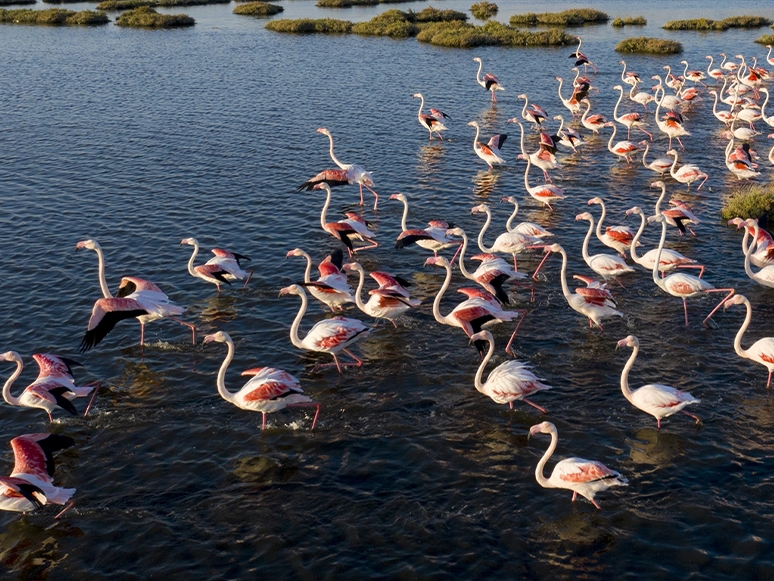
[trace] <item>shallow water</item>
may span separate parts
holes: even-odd
[[[641,269],[613,291],[626,318],[592,331],[560,295],[558,257],[551,258],[531,305],[525,292],[514,295],[518,307],[531,309],[515,344],[517,358],[531,363],[553,390],[534,397],[549,415],[522,404],[498,406],[472,388],[478,357],[461,332],[436,325],[429,309],[443,273],[423,266],[425,251],[392,249],[403,208],[387,196],[399,190],[410,198],[410,225],[445,217],[474,234],[483,222],[469,208],[486,200],[496,216],[488,242],[501,231],[511,207],[498,201],[505,194],[522,199],[520,219],[544,223],[571,255],[569,273],[591,274],[579,256],[586,223],[573,220],[594,195],[607,200],[609,223],[622,223],[624,211],[635,204],[651,210],[656,197],[653,172],[616,162],[606,150],[606,131],[574,157],[564,152],[558,182],[570,195],[551,212],[538,208],[523,192],[523,162],[517,162],[518,134],[505,120],[521,112],[521,91],[554,114],[569,115],[556,96],[556,73],[570,81],[570,48],[449,50],[382,38],[277,35],[263,30],[264,20],[233,16],[233,4],[168,10],[197,18],[192,30],[168,31],[3,26],[0,30],[0,223],[5,277],[0,351],[19,350],[28,366],[13,392],[34,378],[30,353],[51,351],[83,361],[77,380],[105,382],[88,420],[60,416],[50,429],[40,411],[0,407],[1,440],[48,429],[76,438],[76,446],[58,455],[57,483],[77,488],[76,507],[56,522],[53,507],[32,515],[0,514],[0,556],[9,576],[21,579],[180,578],[407,579],[761,578],[772,573],[771,482],[774,406],[765,386],[765,368],[735,356],[731,343],[744,315],[739,307],[716,316],[717,329],[700,325],[716,298],[689,300],[690,329],[684,328],[681,300],[663,295]],[[397,331],[383,325],[355,348],[367,365],[344,373],[311,371],[324,357],[305,354],[288,343],[288,329],[300,302],[277,291],[302,277],[304,262],[284,255],[298,245],[319,260],[336,246],[318,226],[322,193],[295,193],[296,186],[331,164],[320,125],[333,131],[339,157],[371,169],[383,201],[377,214],[365,207],[382,246],[360,257],[365,268],[393,271],[412,279],[422,304]],[[135,322],[122,322],[95,350],[81,356],[76,351],[98,291],[94,253],[73,251],[77,240],[97,238],[106,253],[108,282],[114,290],[121,275],[140,275],[158,283],[204,334],[223,328],[236,339],[236,357],[226,383],[236,391],[241,369],[268,364],[298,375],[306,392],[324,405],[314,433],[309,412],[289,410],[269,415],[269,429],[260,434],[260,416],[227,405],[215,391],[215,375],[226,351],[222,345],[192,346],[186,328],[167,321],[150,324],[142,351]],[[745,344],[772,334],[772,293],[746,278],[742,266],[740,235],[718,219],[722,194],[736,182],[722,165],[724,141],[707,99],[690,110],[684,158],[711,175],[701,194],[666,181],[702,218],[695,238],[669,234],[669,245],[707,265],[707,279],[719,287],[732,286],[751,299],[755,315]],[[633,11],[623,1],[593,4],[612,15],[644,14],[650,24],[643,28],[583,27],[584,51],[599,67],[594,107],[611,118],[621,71],[613,45],[622,37],[641,34],[681,40],[686,50],[681,56],[626,58],[644,79],[683,59],[704,69],[706,54],[766,55],[752,40],[771,30],[669,33],[658,28],[666,19],[751,13],[774,17],[774,11],[746,1],[727,11],[722,4],[655,2]],[[598,495],[601,511],[563,491],[540,489],[533,470],[549,441],[545,436],[527,440],[528,428],[546,418],[558,425],[558,458],[577,455],[599,460],[628,476],[631,485]],[[618,381],[629,351],[615,351],[618,338],[637,334],[643,347],[630,379],[635,386],[656,381],[691,391],[703,401],[692,410],[704,420],[698,427],[686,416],[667,418],[662,429],[622,398]],[[185,271],[191,248],[178,245],[187,236],[252,256],[255,275],[247,290],[227,289],[221,296]],[[470,149],[475,118],[488,134],[507,131],[506,166],[490,174]],[[280,17],[323,16],[363,21],[389,8],[420,10],[424,3],[343,10],[316,10],[311,2],[287,1]],[[452,117],[446,142],[429,141],[416,120],[416,90]],[[478,55],[506,88],[495,108],[474,79]],[[330,216],[357,209],[357,189],[336,188]],[[502,2],[498,20],[533,8],[526,2]],[[766,139],[760,139],[762,182],[771,178]],[[326,312],[314,303],[301,327],[307,329]],[[433,5],[465,11],[471,3],[451,0]],[[540,257],[523,257],[519,267],[532,272]],[[512,329],[494,328],[499,350]],[[11,470],[10,447],[3,447],[3,470]],[[648,229],[645,249],[659,241],[656,230]],[[451,291],[441,310],[448,313],[458,299]],[[547,1],[540,10],[560,10],[567,4]],[[667,140],[658,134],[654,147],[663,156]],[[606,250],[592,239],[592,254]]]

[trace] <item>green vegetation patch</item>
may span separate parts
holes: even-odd
[[[615,27],[634,26],[643,26],[647,25],[647,20],[642,16],[638,16],[634,17],[630,16],[622,17],[617,17],[611,22],[611,26]]]
[[[373,18],[370,21],[353,24],[351,32],[355,34],[371,36],[387,36],[395,38],[406,38],[416,36],[420,29],[413,21],[407,18],[407,14],[397,9],[393,9],[385,12]]]
[[[308,34],[315,33],[334,34],[350,34],[352,27],[352,22],[333,19],[278,19],[270,21],[266,24],[265,28],[274,32]]]
[[[158,2],[155,0],[106,0],[97,5],[97,10],[110,11],[117,11],[128,10],[140,7],[149,6],[157,6]]]
[[[63,4],[80,3],[84,2],[84,0],[41,0],[45,3],[50,4]]]
[[[755,40],[754,42],[764,45],[774,45],[774,35],[762,35],[762,36]]]
[[[759,218],[766,214],[770,223],[774,218],[774,185],[762,185],[752,184],[737,187],[731,190],[724,198],[724,203],[721,209],[721,215],[723,219],[728,220],[738,217],[745,219],[752,218]]]
[[[253,16],[270,16],[285,11],[282,6],[275,5],[264,2],[251,2],[239,5],[233,10],[233,14]]]
[[[380,4],[379,0],[319,0],[316,5],[317,7],[330,8],[348,8],[354,6],[371,6]]]
[[[486,1],[482,1],[474,4],[471,7],[471,12],[476,19],[482,20],[486,20],[496,15],[499,9],[497,5]]]
[[[581,9],[572,9],[554,13],[532,13],[518,14],[511,17],[510,22],[510,26],[527,25],[566,26],[577,26],[586,24],[605,23],[610,20],[609,16],[603,12],[588,8]]]
[[[520,30],[498,22],[491,21],[481,26],[476,26],[460,22],[454,23],[437,23],[424,28],[417,36],[418,41],[451,48],[465,48],[483,46],[507,46],[511,47],[544,46],[562,46],[576,43],[575,37],[559,30],[552,30],[540,32],[531,32]]]
[[[196,23],[194,19],[184,14],[167,15],[157,13],[152,7],[140,7],[123,13],[116,19],[115,24],[119,26],[145,28],[171,28],[192,26]]]
[[[230,3],[230,0],[157,0],[157,5],[166,7],[185,6],[192,6],[212,4],[221,4]]]
[[[631,53],[658,54],[678,54],[684,52],[681,43],[674,41],[640,36],[642,37],[630,37],[618,43],[615,48],[616,52]]]
[[[668,30],[686,30],[709,31],[721,31],[733,28],[757,28],[773,24],[770,19],[764,17],[747,15],[745,16],[736,16],[717,21],[709,19],[697,19],[669,21],[662,28]]]
[[[8,10],[0,9],[0,23],[11,24],[43,25],[62,26],[82,25],[86,26],[103,25],[109,22],[107,15],[101,12],[86,10],[79,12],[61,9],[52,9],[38,10],[28,9]]]

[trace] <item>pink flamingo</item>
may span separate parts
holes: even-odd
[[[636,214],[641,217],[641,224],[633,240],[630,249],[630,254],[633,261],[640,265],[648,271],[651,271],[656,263],[656,259],[658,255],[658,249],[654,248],[641,256],[636,255],[636,247],[643,232],[646,225],[646,219],[644,213],[640,208],[636,206],[626,211],[626,215]],[[662,275],[672,271],[676,268],[695,268],[700,269],[699,278],[704,274],[704,266],[697,264],[695,260],[689,258],[676,251],[664,247],[662,250],[658,268]]]
[[[327,196],[321,212],[320,222],[322,229],[330,234],[335,238],[339,240],[347,247],[350,257],[356,252],[371,249],[378,247],[378,242],[374,239],[375,235],[368,227],[368,224],[361,218],[353,213],[347,213],[348,219],[334,222],[327,222],[326,216],[331,200],[332,193],[329,185],[325,183],[321,183],[314,186],[315,190],[324,189]],[[360,240],[369,243],[369,245],[356,248],[353,245],[353,240]]]
[[[369,290],[370,297],[367,303],[362,302],[361,293],[364,286],[365,272],[360,264],[353,262],[344,265],[343,270],[347,272],[354,271],[359,272],[359,283],[354,295],[357,307],[365,313],[376,319],[387,319],[397,328],[396,320],[411,308],[419,306],[422,302],[416,299],[412,299],[405,287],[410,286],[409,282],[396,275],[378,271],[371,272],[370,276],[380,285],[378,289]]]
[[[594,197],[588,201],[588,205],[597,204],[601,206],[602,213],[596,227],[596,236],[603,244],[618,251],[624,258],[631,245],[634,237],[634,232],[627,226],[618,225],[612,226],[607,226],[603,235],[602,230],[602,225],[606,217],[606,207],[603,200],[599,197]]]
[[[341,250],[337,249],[325,258],[318,266],[320,278],[315,281],[310,280],[312,261],[310,255],[299,248],[287,252],[287,258],[300,256],[306,258],[306,266],[304,276],[304,285],[313,296],[328,306],[332,312],[344,310],[342,305],[355,301],[352,290],[347,281],[346,273],[341,273],[343,257]]]
[[[677,181],[681,183],[687,184],[689,189],[691,184],[700,179],[703,179],[697,188],[697,192],[701,188],[708,178],[708,174],[701,171],[699,167],[693,164],[685,164],[677,170],[676,169],[678,158],[678,151],[671,149],[665,153],[670,156],[674,156],[673,164],[670,169],[670,175]]]
[[[623,98],[623,89],[620,85],[616,85],[612,89],[620,91],[619,98],[615,106],[613,116],[615,121],[627,127],[627,139],[630,139],[630,132],[632,127],[636,128],[648,135],[652,141],[652,135],[643,128],[647,126],[643,121],[640,113],[634,112],[626,114],[620,117],[618,115],[618,108]],[[609,121],[601,126],[611,126]]]
[[[448,237],[446,233],[451,224],[441,220],[436,220],[428,222],[428,228],[422,229],[407,229],[408,203],[406,196],[400,193],[390,195],[390,200],[397,200],[402,202],[404,207],[401,224],[402,232],[397,238],[395,248],[401,249],[413,244],[432,251],[437,256],[438,251],[458,244]]]
[[[550,202],[554,199],[561,199],[560,197],[563,193],[562,189],[552,186],[549,188],[538,188],[535,193],[541,195],[533,195],[532,190],[529,185],[528,174],[531,163],[542,169],[545,182],[552,182],[551,178],[547,170],[560,167],[556,160],[555,154],[556,150],[554,144],[548,145],[544,139],[548,135],[541,132],[541,142],[538,151],[528,155],[524,145],[524,130],[522,125],[517,118],[513,118],[506,121],[509,123],[515,123],[519,125],[521,134],[520,143],[521,154],[516,158],[528,160],[528,165],[525,171],[525,186],[530,194],[537,200],[550,206]],[[549,195],[547,191],[554,192],[554,195]],[[547,201],[543,202],[543,195]]]
[[[420,106],[418,113],[418,119],[421,125],[430,131],[430,140],[432,140],[434,131],[438,135],[439,139],[444,140],[440,132],[448,129],[443,123],[443,118],[450,119],[448,115],[438,109],[430,108],[431,115],[421,113],[424,106],[424,96],[420,93],[415,93],[412,97],[421,99]]]
[[[212,342],[226,343],[228,350],[227,355],[220,368],[217,378],[217,389],[223,399],[244,410],[262,413],[262,430],[266,429],[266,415],[286,408],[307,406],[317,408],[310,428],[314,431],[320,410],[320,404],[312,401],[310,397],[304,395],[298,379],[283,370],[269,367],[262,367],[252,368],[242,372],[242,376],[253,376],[238,392],[230,392],[225,385],[225,378],[226,372],[233,358],[235,350],[233,341],[227,333],[220,331],[204,337],[204,344]]]
[[[558,433],[554,423],[545,421],[530,428],[529,437],[535,436],[540,433],[546,433],[551,435],[551,444],[537,465],[535,472],[536,480],[541,487],[567,489],[573,491],[572,501],[574,502],[578,494],[589,500],[597,509],[601,508],[594,498],[596,494],[614,486],[627,486],[629,481],[618,472],[610,469],[598,461],[592,461],[575,457],[567,458],[557,463],[548,479],[543,475],[545,465],[556,449],[558,441]]]
[[[507,134],[501,134],[493,136],[486,145],[478,141],[480,130],[479,124],[475,121],[472,121],[467,124],[476,128],[476,134],[473,143],[473,149],[477,156],[488,164],[490,172],[493,168],[493,164],[502,164],[506,162],[500,155],[500,149],[507,138]]]
[[[662,216],[666,219],[667,224],[677,227],[681,237],[688,229],[694,237],[695,233],[687,224],[693,223],[698,225],[701,221],[695,216],[689,206],[681,201],[675,200],[669,202],[677,207],[662,211],[661,212],[660,207],[666,195],[666,188],[663,181],[652,182],[650,187],[660,187],[662,191],[655,205],[655,217]]]
[[[483,66],[481,58],[475,56],[472,61],[480,63],[476,76],[477,83],[491,93],[491,99],[492,103],[496,103],[495,91],[504,91],[504,87],[500,83],[498,78],[491,73],[487,73],[481,78],[480,76]]]
[[[515,231],[505,232],[499,235],[491,247],[487,248],[483,242],[484,235],[490,224],[492,219],[491,209],[485,204],[481,204],[472,208],[471,213],[486,213],[487,218],[478,236],[478,245],[482,252],[489,253],[497,253],[512,254],[514,265],[514,271],[518,272],[516,255],[528,249],[533,247],[540,242],[539,238],[532,236],[527,236]]]
[[[588,245],[592,234],[594,230],[594,218],[589,212],[585,212],[576,216],[576,221],[581,220],[585,220],[589,221],[589,228],[582,247],[582,253],[584,260],[591,269],[606,280],[620,276],[635,271],[621,257],[609,254],[602,254],[590,255],[588,251]]]
[[[202,265],[193,266],[194,261],[199,251],[199,242],[194,238],[187,238],[182,240],[180,244],[194,246],[194,251],[188,263],[188,270],[190,275],[216,285],[219,296],[221,291],[221,283],[231,285],[231,281],[246,279],[243,288],[246,288],[254,271],[247,272],[241,268],[240,260],[251,260],[248,256],[243,255],[215,247],[211,252],[216,256]]]
[[[582,102],[586,104],[586,109],[581,118],[582,125],[597,135],[599,134],[599,130],[604,127],[608,120],[602,114],[596,114],[589,116],[591,106],[590,100],[586,99]]]
[[[615,138],[617,128],[613,122],[609,122],[604,125],[611,128],[612,126],[613,131],[609,140],[607,147],[609,151],[617,156],[621,159],[625,159],[628,163],[632,163],[632,156],[633,152],[638,151],[639,147],[633,142],[626,140],[619,141],[613,146],[613,142]]]
[[[587,57],[580,49],[582,44],[582,40],[580,36],[574,36],[579,42],[579,44],[575,51],[576,52],[571,53],[568,58],[574,58],[577,60],[574,64],[575,67],[579,67],[582,63],[584,67],[584,73],[586,72],[587,66],[591,66],[594,70],[595,73],[597,73],[597,68]]]
[[[661,176],[669,170],[673,164],[673,160],[666,158],[658,158],[649,163],[646,160],[649,149],[649,143],[647,140],[643,140],[638,144],[644,147],[642,162],[644,167],[661,175]]]
[[[774,239],[766,230],[759,228],[758,238],[753,238],[751,245],[754,249],[750,257],[750,262],[756,266],[762,268],[774,264]],[[745,235],[742,240],[742,249],[743,255],[747,254],[748,247],[747,243],[749,235],[755,236],[755,229],[747,226],[747,222],[741,218],[738,217],[728,221],[729,226],[733,224],[740,228],[745,228]]]
[[[745,255],[745,260],[744,265],[745,271],[749,278],[761,285],[770,288],[774,288],[774,265],[768,265],[764,267],[756,273],[751,268],[750,263],[754,245],[751,243]],[[757,219],[749,219],[745,222],[748,228],[752,227],[754,230],[754,240],[758,239],[760,230]],[[747,230],[744,235],[747,236]]]
[[[512,224],[516,217],[519,211],[519,204],[517,200],[514,196],[508,196],[506,197],[502,197],[501,202],[508,202],[514,205],[514,209],[506,224],[506,229],[509,233],[515,231],[524,235],[533,236],[537,238],[552,237],[554,234],[543,227],[533,222],[521,222],[514,226]]]
[[[766,337],[758,340],[748,349],[744,350],[741,346],[741,341],[751,321],[752,313],[751,305],[748,299],[742,295],[736,295],[725,302],[724,311],[730,306],[742,304],[746,305],[746,317],[734,340],[734,347],[735,351],[739,356],[761,364],[767,368],[768,372],[768,377],[766,387],[769,388],[771,384],[772,374],[774,371],[774,337]]]

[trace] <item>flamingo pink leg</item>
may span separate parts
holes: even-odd
[[[578,493],[574,491],[573,493],[572,502],[575,502],[576,500],[577,494]]]
[[[101,386],[101,384],[98,380],[97,382],[93,382],[96,384],[93,390],[92,395],[86,409],[83,417],[87,416],[91,408],[95,398],[98,390]]]
[[[194,325],[190,323],[181,320],[173,317],[167,317],[171,320],[179,323],[190,328],[192,332],[192,342],[195,346],[196,342],[196,329]]]
[[[60,517],[74,506],[74,501],[70,501],[65,507],[65,508],[58,513],[54,518],[59,519]]]
[[[454,262],[459,254],[462,247],[461,245],[462,244],[458,245],[457,249],[450,262],[450,266],[453,266]],[[436,255],[437,257],[437,253],[436,251]]]
[[[521,401],[522,401],[533,407],[534,407],[540,411],[544,414],[548,414],[547,413],[546,409],[530,401],[525,398],[522,398]]]
[[[535,271],[532,276],[533,280],[537,281],[537,275],[540,270],[548,257],[549,257],[551,253],[547,251],[544,257]]]
[[[687,307],[687,303],[685,298],[683,298],[684,309],[685,317],[685,326],[688,327],[689,325],[688,320]]]
[[[266,416],[267,416],[266,412],[262,412],[262,424],[261,429],[262,431],[265,430],[266,426]]]
[[[728,292],[727,296],[722,299],[718,304],[708,315],[703,321],[706,326],[706,323],[721,306],[735,293],[735,289],[725,288],[727,289],[711,289],[704,291],[708,293],[717,292]]]
[[[601,508],[597,502],[595,500],[591,499],[590,499],[593,505],[599,510],[601,510]]]
[[[378,202],[379,200],[379,196],[373,189],[366,185],[365,187],[374,194],[375,198],[374,209],[375,212],[377,209]],[[361,187],[361,205],[363,205],[362,192],[362,184]]]
[[[371,243],[370,245],[356,248],[352,251],[350,252],[350,256],[354,253],[359,252],[357,251],[367,250],[371,249],[376,248],[379,246],[378,242],[374,240],[369,238],[365,238],[365,241]]]
[[[769,388],[771,383],[772,373],[772,371],[769,371],[767,383],[766,387]]]
[[[321,404],[316,402],[307,402],[305,403],[299,403],[289,404],[286,406],[287,408],[296,407],[315,407],[316,411],[314,416],[312,425],[311,430],[315,428],[320,411]]]
[[[254,272],[255,271],[249,271],[248,276],[243,286],[243,289],[246,288]]]
[[[513,356],[513,352],[510,348],[520,326],[525,318],[527,314],[527,309],[520,309],[520,310],[513,311],[521,313],[519,320],[509,340],[505,349],[505,352]]]
[[[682,413],[691,417],[695,419],[696,420],[696,424],[700,424],[701,422],[700,418],[699,417],[684,410],[681,410],[681,414]]]
[[[141,338],[140,343],[141,347],[144,346],[144,323],[140,322],[141,328]]]

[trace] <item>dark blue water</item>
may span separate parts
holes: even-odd
[[[526,196],[515,128],[504,121],[520,113],[522,91],[553,114],[569,115],[557,98],[555,75],[571,78],[569,48],[450,50],[383,38],[278,35],[264,30],[264,20],[231,15],[234,4],[180,9],[198,20],[192,29],[166,31],[0,26],[0,229],[4,283],[0,351],[18,350],[28,366],[13,392],[33,380],[32,352],[55,352],[82,360],[79,381],[103,380],[95,411],[85,420],[60,416],[50,427],[40,411],[0,406],[3,443],[20,434],[49,430],[76,438],[76,446],[58,455],[57,483],[77,489],[76,506],[57,522],[52,507],[30,515],[0,514],[0,557],[11,579],[121,578],[444,579],[761,578],[772,573],[772,487],[774,407],[765,386],[765,368],[735,356],[731,343],[744,314],[738,307],[716,317],[717,329],[700,325],[716,298],[689,300],[690,328],[684,328],[681,300],[662,294],[642,269],[614,291],[625,320],[611,320],[600,333],[567,306],[558,287],[559,259],[551,258],[531,304],[526,293],[514,295],[518,307],[530,309],[514,348],[554,390],[534,397],[549,415],[519,403],[512,412],[474,391],[477,355],[459,330],[436,325],[429,309],[443,273],[423,266],[425,251],[393,251],[403,207],[387,195],[403,191],[411,200],[410,225],[444,217],[474,234],[483,222],[469,208],[488,201],[496,216],[491,237],[501,232],[511,207],[498,201],[505,194],[523,200],[520,218],[548,226],[570,254],[570,273],[592,274],[579,257],[586,224],[573,220],[594,195],[606,199],[610,223],[622,223],[624,211],[635,204],[652,211],[655,173],[613,160],[603,138],[592,138],[579,155],[560,154],[564,169],[555,175],[569,197],[548,213]],[[364,216],[376,226],[381,247],[360,257],[366,270],[389,270],[411,279],[424,303],[396,330],[384,325],[354,349],[367,363],[357,370],[312,373],[314,364],[328,359],[303,353],[290,344],[287,332],[299,305],[296,297],[277,297],[278,289],[302,278],[303,263],[284,254],[299,245],[318,261],[336,245],[319,227],[321,192],[296,193],[296,186],[331,164],[321,126],[333,131],[339,157],[370,169],[384,203]],[[218,396],[214,378],[226,352],[222,345],[192,346],[186,328],[164,320],[150,325],[141,351],[136,322],[122,322],[93,352],[76,354],[93,303],[100,295],[93,252],[73,252],[76,241],[97,238],[106,253],[108,283],[115,290],[121,275],[148,277],[182,306],[203,335],[221,329],[233,334],[237,353],[226,383],[236,391],[243,368],[269,365],[289,370],[323,407],[318,429],[310,433],[311,415],[295,409],[272,414],[262,435],[259,415],[234,408]],[[707,99],[690,109],[684,158],[711,175],[701,194],[667,182],[702,218],[695,238],[669,234],[669,245],[707,265],[707,279],[720,287],[733,286],[753,303],[754,319],[745,343],[774,333],[772,294],[744,276],[739,236],[718,218],[723,196],[736,182],[722,163],[725,144]],[[622,2],[595,3],[611,15],[644,14],[650,25],[640,28],[583,27],[584,51],[598,65],[594,108],[611,118],[621,71],[613,45],[623,37],[642,34],[681,40],[683,56],[626,58],[645,79],[684,59],[705,70],[705,54],[766,55],[752,40],[771,30],[668,33],[658,27],[671,18],[774,13],[752,1],[736,5],[656,2],[634,7]],[[535,484],[534,469],[549,439],[526,439],[529,427],[547,418],[559,427],[558,458],[575,455],[599,460],[629,477],[630,485],[597,496],[603,510]],[[639,336],[643,349],[630,378],[635,386],[659,381],[694,393],[702,426],[683,416],[666,419],[662,429],[623,398],[617,381],[629,352],[614,351],[616,342],[630,333]],[[188,236],[252,256],[256,273],[247,290],[229,289],[217,298],[213,287],[186,274],[190,248],[178,242]],[[507,131],[506,166],[490,174],[471,149],[474,118],[490,133]],[[415,91],[452,116],[446,142],[430,141],[416,119]],[[311,2],[286,1],[283,17],[320,16],[364,20],[392,6],[344,10],[316,10]],[[476,82],[474,55],[506,86],[495,108]],[[355,187],[336,189],[329,217],[358,208]],[[527,2],[501,2],[500,20],[535,7]],[[771,179],[766,139],[758,139],[763,183]],[[301,326],[306,330],[326,312],[314,303]],[[3,444],[2,473],[11,473],[12,453]],[[470,3],[453,0],[432,5],[466,11]],[[532,271],[540,256],[524,256],[519,267]],[[499,350],[512,329],[494,328]],[[656,245],[658,231],[646,230],[645,249]],[[657,134],[654,148],[663,156],[667,138]],[[539,10],[560,10],[568,5],[549,1]],[[459,298],[448,296],[441,309],[446,314]],[[607,251],[592,239],[592,253]],[[456,272],[452,288],[465,285]]]

